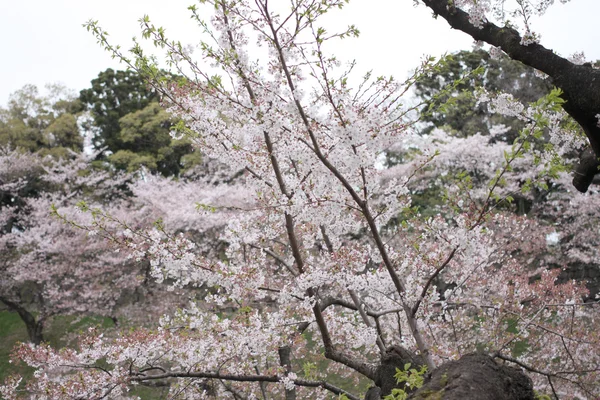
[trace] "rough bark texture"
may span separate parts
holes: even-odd
[[[579,162],[574,172],[573,179],[573,184],[578,191],[585,192],[592,182],[595,176],[598,172],[598,158],[592,149],[588,148],[579,155]]]
[[[471,354],[463,356],[460,360],[448,362],[439,367],[426,377],[423,387],[409,394],[409,399],[416,400],[534,400],[534,393],[531,379],[519,369],[496,363],[490,356],[483,354]],[[376,372],[375,386],[370,388],[365,395],[365,400],[379,400],[390,394],[393,388],[399,387],[395,379],[396,368],[403,369],[406,363],[411,363],[412,367],[418,368],[424,364],[422,358],[398,346],[394,346],[387,349]]]
[[[534,400],[535,397],[531,380],[521,370],[496,363],[491,357],[483,354],[470,354],[464,356],[459,360],[446,363],[435,370],[420,389],[411,395],[408,399],[417,400],[502,400]]]
[[[591,183],[593,176],[599,172],[600,144],[600,129],[596,115],[600,113],[600,70],[594,68],[589,64],[577,65],[539,44],[521,45],[521,35],[514,29],[507,27],[499,27],[491,23],[485,23],[482,28],[478,28],[469,22],[469,17],[467,13],[455,7],[447,0],[423,0],[423,3],[448,22],[452,28],[465,32],[476,40],[482,41],[500,48],[512,58],[547,74],[554,85],[563,90],[563,98],[567,101],[562,108],[576,120],[583,129],[589,141],[595,157],[582,158],[580,165],[577,169],[573,183],[577,190],[585,193]]]

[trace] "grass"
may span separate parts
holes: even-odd
[[[6,377],[16,373],[25,376],[31,376],[32,370],[22,365],[17,365],[10,363],[10,354],[17,343],[27,339],[27,331],[25,326],[18,314],[6,311],[0,311],[0,382],[3,382]]]
[[[115,326],[113,322],[110,318],[102,317],[84,316],[86,317],[66,316],[55,316],[45,329],[44,334],[44,339],[53,347],[64,347],[73,344],[74,340],[73,339],[91,327],[96,327],[102,330],[112,328]]]

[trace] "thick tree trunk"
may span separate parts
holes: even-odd
[[[444,18],[452,28],[465,32],[476,40],[485,42],[500,48],[512,58],[547,74],[551,79],[553,84],[564,91],[562,96],[566,101],[563,107],[566,112],[573,117],[583,129],[589,141],[594,156],[590,158],[590,153],[583,154],[580,163],[575,172],[573,183],[577,190],[585,193],[598,171],[600,152],[600,129],[597,116],[600,112],[600,70],[594,68],[590,65],[577,65],[547,49],[543,45],[533,43],[528,45],[521,44],[521,36],[515,29],[508,27],[499,27],[491,23],[485,23],[482,28],[477,27],[469,22],[469,14],[455,7],[447,0],[422,0],[425,5],[432,9],[435,14]]]
[[[0,296],[0,300],[11,310],[16,311],[26,326],[29,338],[29,341],[36,345],[40,345],[43,341],[43,331],[45,320],[43,317],[36,321],[35,317],[28,311],[20,305]]]
[[[380,389],[379,394],[382,398],[390,394],[394,388],[399,387],[394,376],[397,368],[403,370],[406,363],[410,363],[412,368],[419,368],[425,364],[425,360],[421,357],[399,346],[390,346],[382,356],[380,364],[376,369],[375,380],[376,387]]]
[[[409,395],[408,399],[421,400],[534,400],[534,393],[531,379],[519,369],[496,363],[490,356],[483,354],[469,354],[456,361],[447,362],[436,368],[433,372],[426,375],[424,384],[420,389],[410,391],[405,387],[401,386]],[[365,400],[379,400],[392,393],[392,389],[400,387],[394,376],[397,368],[404,369],[405,363],[410,363],[412,368],[420,368],[424,363],[422,358],[398,346],[394,346],[387,349],[376,372],[375,386],[369,389],[365,396]]]
[[[535,396],[531,379],[518,369],[496,363],[490,356],[482,354],[469,354],[456,361],[447,362],[432,372],[423,386],[408,398],[414,400],[528,400],[534,400]]]

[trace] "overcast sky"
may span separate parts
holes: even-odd
[[[166,28],[168,36],[185,44],[196,44],[198,31],[190,20],[187,8],[195,0],[104,0],[100,1],[78,0],[0,0],[0,105],[6,105],[9,94],[29,83],[42,87],[47,83],[58,82],[78,91],[89,86],[91,80],[108,67],[124,68],[97,44],[94,37],[81,26],[89,19],[98,20],[103,29],[110,33],[110,42],[129,49],[132,36],[139,36],[139,18],[147,13],[155,24]],[[336,52],[344,59],[357,59],[361,72],[373,68],[377,74],[392,74],[402,79],[410,69],[415,67],[424,53],[438,56],[444,53],[472,47],[472,40],[464,34],[451,30],[445,21],[431,19],[431,12],[423,6],[414,8],[412,0],[353,0],[347,8],[335,14],[335,20],[329,23],[344,26],[355,23],[361,32],[361,38],[342,42]],[[584,51],[588,59],[600,59],[600,31],[597,27],[597,20],[600,10],[600,0],[573,0],[567,5],[557,4],[539,21],[535,21],[534,29],[542,34],[542,44],[563,55],[569,55],[577,51]]]

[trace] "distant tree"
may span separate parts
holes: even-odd
[[[0,145],[62,157],[66,156],[70,150],[77,152],[82,151],[84,141],[78,125],[78,118],[82,110],[81,102],[60,85],[54,85],[49,87],[50,94],[46,96],[41,95],[38,88],[33,85],[27,85],[11,95],[6,109],[0,107]]]
[[[118,168],[132,172],[143,166],[152,172],[158,172],[165,176],[178,175],[185,165],[185,159],[189,161],[193,151],[190,140],[184,139],[176,140],[169,135],[173,125],[172,118],[157,102],[152,102],[142,110],[127,114],[119,120],[121,129],[119,136],[127,149],[119,150],[107,158]],[[188,167],[193,163],[188,162]]]
[[[132,215],[135,211],[124,206],[128,203],[119,201],[115,187],[119,187],[119,182],[106,173],[89,170],[88,164],[80,158],[57,161],[32,154],[0,148],[0,193],[3,200],[0,206],[0,301],[18,314],[26,325],[30,341],[39,345],[43,339],[43,328],[50,317],[61,314],[90,314],[112,316],[116,303],[124,291],[138,287],[140,282],[136,277],[139,273],[139,267],[126,262],[108,247],[108,243],[103,238],[90,235],[80,229],[68,225],[52,215],[52,207],[58,212],[72,214],[77,201],[84,199],[91,203],[101,203],[111,206],[111,212],[118,216],[122,211]]]
[[[169,134],[174,123],[171,116],[158,105],[159,96],[155,90],[146,83],[138,73],[132,70],[118,71],[107,69],[92,81],[92,88],[81,90],[80,99],[91,113],[96,133],[93,143],[96,150],[108,150],[108,160],[120,170],[134,171],[143,166],[151,172],[157,172],[166,176],[179,174],[182,168],[194,165],[200,157],[198,153],[192,154],[191,142],[187,140],[173,140]]]
[[[501,115],[490,115],[484,106],[478,105],[476,91],[482,88],[490,92],[502,92],[511,94],[516,99],[524,103],[534,102],[550,92],[551,86],[548,82],[535,74],[535,70],[505,56],[493,58],[483,50],[463,51],[446,56],[430,74],[425,75],[415,83],[415,93],[425,103],[422,119],[432,124],[425,132],[437,127],[447,129],[460,136],[470,136],[477,133],[488,135],[493,126],[503,125],[509,128],[504,134],[505,140],[512,142],[524,126],[523,122],[514,118],[508,118]]]
[[[79,98],[92,115],[94,126],[98,129],[93,141],[96,150],[106,147],[113,153],[126,147],[120,135],[121,128],[119,120],[129,113],[141,110],[153,101],[158,101],[158,94],[144,82],[140,76],[132,70],[116,71],[110,68],[98,74],[97,78],[93,79],[91,88],[81,90]]]
[[[432,124],[424,131],[444,145],[440,156],[436,157],[424,179],[416,180],[413,187],[420,196],[413,196],[413,205],[420,206],[421,212],[436,214],[440,196],[435,196],[458,172],[469,177],[469,184],[474,187],[485,185],[493,175],[492,165],[501,165],[504,152],[510,152],[512,143],[527,126],[528,115],[524,114],[519,118],[491,112],[488,102],[478,102],[476,91],[482,89],[490,93],[507,93],[526,110],[526,106],[549,93],[551,85],[531,68],[502,54],[491,57],[487,51],[460,51],[444,59],[435,70],[420,79],[415,85],[417,95],[426,102],[422,119]],[[592,299],[600,290],[598,239],[590,230],[598,224],[598,203],[600,199],[595,190],[588,196],[573,194],[564,172],[544,182],[546,187],[539,186],[523,192],[523,188],[534,175],[532,169],[537,168],[526,161],[513,163],[513,169],[504,175],[505,181],[500,198],[510,198],[511,202],[502,201],[497,206],[525,214],[545,225],[555,227],[547,251],[534,256],[550,268],[562,267],[561,281],[575,278],[586,282]],[[561,141],[576,142],[575,148],[583,149],[586,143],[581,134],[561,135],[545,130],[535,145],[540,149],[546,146],[562,146]],[[395,146],[388,159],[394,164],[403,158],[410,158],[410,152],[401,146]],[[570,151],[562,155],[566,162],[576,162],[577,152]],[[474,73],[479,67],[485,67],[481,72]],[[499,139],[508,143],[498,143]]]

